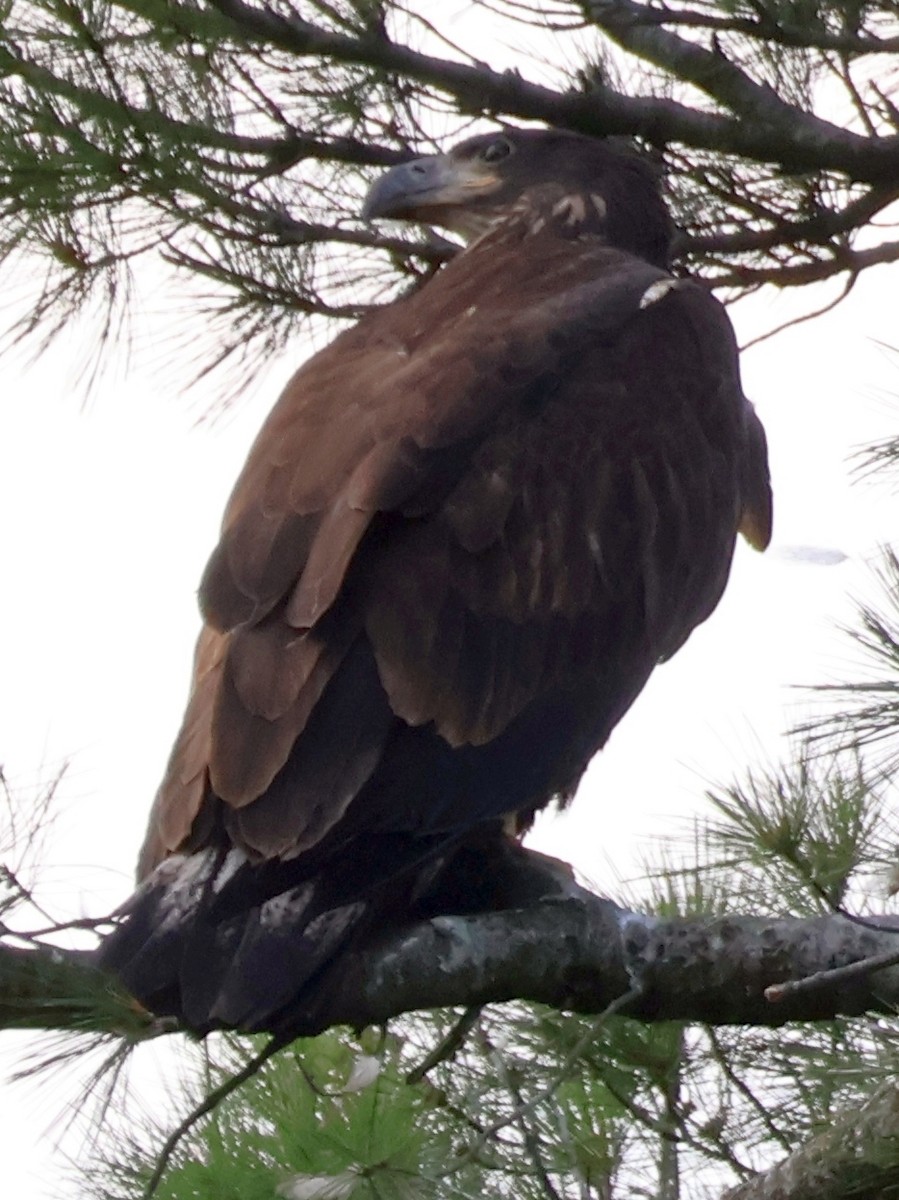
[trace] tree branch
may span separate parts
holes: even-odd
[[[0,941],[0,1029],[34,1029],[83,1033],[118,1034],[139,1040],[168,1030],[168,1024],[159,1021],[123,992],[111,978],[94,965],[92,952],[62,949],[35,941],[26,946]]]
[[[659,146],[672,141],[782,165],[793,171],[834,169],[861,183],[894,181],[899,170],[899,137],[872,138],[840,129],[781,100],[773,90],[753,82],[730,62],[659,27],[649,28],[638,23],[626,0],[593,5],[593,20],[630,51],[694,81],[725,104],[740,104],[739,117],[700,112],[667,98],[626,96],[598,82],[588,94],[561,92],[526,80],[517,73],[492,71],[486,64],[469,65],[429,55],[373,34],[354,36],[325,29],[295,15],[287,16],[237,0],[208,0],[217,19],[224,17],[238,36],[298,55],[375,68],[426,84],[454,97],[465,112],[509,115],[564,126],[587,133],[638,135]],[[210,12],[173,3],[165,5],[168,18],[198,29],[209,22]],[[152,19],[156,0],[121,0],[122,6]]]
[[[766,283],[771,283],[778,287],[803,286],[825,280],[845,272],[855,279],[863,271],[871,267],[899,261],[899,241],[892,241],[862,250],[855,250],[848,246],[834,245],[827,257],[810,261],[791,263],[775,267],[754,267],[742,264],[729,265],[722,273],[712,275],[711,280],[713,287],[754,288]]]
[[[799,990],[775,1004],[765,998],[766,987],[899,950],[899,917],[860,922],[835,914],[808,919],[716,916],[663,920],[626,910],[564,879],[553,884],[555,894],[520,908],[462,917],[442,917],[405,929],[346,958],[323,986],[315,1010],[308,1012],[297,1036],[311,1036],[339,1023],[360,1027],[378,1024],[407,1011],[455,1005],[474,1006],[520,998],[586,1014],[601,1012],[632,988],[640,992],[622,1011],[643,1021],[682,1020],[708,1023],[777,1026],[791,1020],[822,1020],[869,1011],[893,1012],[899,1004],[899,968],[864,972],[811,991]],[[134,1010],[117,999],[98,1023],[89,1023],[99,984],[109,996],[115,992],[91,964],[89,955],[48,947],[26,948],[0,944],[0,1027],[121,1029],[125,1011],[135,1020]],[[84,993],[86,1001],[72,1004],[73,998]]]
[[[636,983],[642,994],[622,1011],[647,1021],[676,1019],[709,1023],[777,1026],[792,1020],[818,1020],[870,1011],[892,1012],[899,1003],[899,968],[851,979],[829,989],[794,995],[775,1005],[764,998],[767,986],[898,949],[899,919],[884,918],[876,929],[836,915],[809,919],[733,916],[662,920],[629,911],[569,883],[566,893],[523,909],[465,917],[439,917],[358,955],[345,965],[325,1007],[310,1018],[310,1035],[333,1024],[374,1025],[405,1011],[451,1005],[470,1006],[519,998],[582,1013],[598,1013]]]
[[[389,40],[382,29],[345,22],[332,28],[241,0],[206,0],[202,6],[158,0],[117,0],[113,10],[128,29],[141,17],[174,42],[173,60],[188,68],[196,44],[207,46],[219,65],[218,82],[228,121],[205,121],[165,93],[135,86],[128,60],[107,55],[108,47],[127,44],[128,31],[105,32],[79,25],[85,69],[63,70],[36,45],[25,27],[0,36],[0,71],[23,82],[9,93],[22,138],[35,121],[52,132],[48,157],[37,166],[13,157],[9,173],[7,209],[23,227],[9,236],[43,246],[39,216],[48,213],[51,231],[70,211],[92,249],[83,257],[92,267],[129,225],[118,214],[138,194],[156,213],[146,218],[150,241],[163,242],[193,270],[194,247],[179,242],[192,225],[212,233],[227,252],[212,274],[247,305],[272,303],[294,314],[352,312],[344,294],[331,301],[327,282],[316,295],[311,268],[323,261],[315,247],[341,244],[382,249],[401,265],[412,255],[433,267],[449,255],[445,247],[415,246],[400,236],[328,223],[347,198],[328,181],[322,209],[315,208],[316,170],[302,171],[299,179],[281,179],[300,160],[360,167],[391,164],[409,157],[409,132],[381,126],[372,138],[326,134],[317,105],[281,108],[263,87],[269,69],[292,74],[297,56],[323,62],[337,91],[367,78],[407,78],[412,90],[441,91],[465,111],[537,118],[594,134],[637,134],[667,148],[672,180],[688,181],[684,235],[676,247],[713,286],[752,290],[765,282],[797,287],[896,259],[896,247],[888,242],[855,253],[852,237],[899,195],[899,140],[838,129],[783,98],[718,49],[677,35],[679,22],[702,14],[646,6],[634,0],[593,0],[593,20],[633,52],[706,89],[720,111],[697,111],[664,97],[625,96],[595,77],[588,92],[556,90],[476,62],[441,58]],[[256,251],[260,258],[289,244],[302,247],[283,295],[243,278],[243,261]],[[249,109],[260,121],[230,109],[235,77],[254,87]],[[696,185],[714,198],[709,218],[690,220]],[[710,179],[692,151],[677,144],[728,157]],[[800,181],[782,186],[777,175],[783,169],[815,171],[807,195]],[[732,155],[774,162],[776,172],[761,167],[764,187]],[[877,179],[859,195],[834,173]],[[295,203],[310,217],[320,210],[323,219],[297,220],[286,211]],[[721,208],[730,216],[721,232],[709,227]],[[248,252],[229,262],[228,247],[240,243]],[[177,223],[172,229],[156,220],[160,208]],[[258,79],[245,64],[260,63]],[[100,214],[91,226],[90,206]]]
[[[782,14],[767,13],[759,6],[755,17],[720,16],[692,10],[641,6],[640,15],[635,19],[642,25],[671,25],[683,28],[707,29],[720,33],[730,33],[755,39],[763,43],[772,43],[795,49],[830,50],[859,56],[871,54],[891,54],[899,51],[899,36],[879,37],[873,34],[864,36],[847,33],[833,33],[825,28],[816,29],[809,24],[791,24],[784,20]]]
[[[830,1127],[771,1169],[725,1192],[720,1200],[841,1200],[850,1196],[855,1200],[876,1200],[894,1194],[899,1184],[899,1085],[892,1081],[878,1089],[868,1103],[838,1115]]]
[[[20,78],[43,94],[55,95],[76,105],[80,111],[97,113],[119,128],[133,128],[147,133],[156,134],[240,156],[257,156],[277,164],[280,171],[308,158],[351,165],[389,167],[409,159],[409,154],[395,148],[344,136],[325,138],[313,137],[297,129],[278,137],[241,134],[206,124],[181,120],[164,112],[157,106],[140,106],[121,97],[107,95],[98,87],[87,87],[24,57],[7,38],[0,46],[0,75]]]
[[[741,116],[768,143],[769,149],[779,145],[779,160],[789,168],[800,169],[811,159],[821,166],[844,170],[854,178],[854,169],[848,165],[874,146],[895,142],[894,151],[899,150],[899,138],[872,139],[841,128],[783,100],[771,86],[758,83],[725,56],[720,47],[710,50],[659,25],[649,25],[644,22],[645,6],[630,0],[594,0],[585,7],[592,20],[623,48],[698,88],[724,107]]]
[[[821,209],[811,216],[792,221],[779,219],[772,213],[771,222],[767,227],[718,233],[683,235],[676,240],[675,254],[741,254],[769,250],[780,245],[828,245],[836,238],[853,232],[869,224],[881,212],[899,198],[899,187],[882,189],[871,188],[847,203],[841,208]]]

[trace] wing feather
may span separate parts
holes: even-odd
[[[294,633],[278,621],[255,643],[257,647],[272,639],[262,658],[274,662],[278,647],[286,647],[285,664],[277,664],[270,686],[280,689],[278,706],[268,707],[271,702],[266,680],[257,675],[249,681],[235,676],[234,646],[255,635],[255,630],[234,632],[216,693],[212,718],[209,784],[215,795],[229,807],[240,808],[259,801],[285,763],[352,640],[351,629],[339,631],[326,638],[314,632],[289,644],[284,635]],[[278,715],[265,716],[265,710]]]
[[[138,859],[138,878],[144,878],[163,859],[188,841],[202,808],[207,786],[207,774],[212,746],[212,715],[226,648],[226,636],[207,626],[200,635],[195,654],[192,686],[181,728],[172,750],[167,770],[156,796],[151,810],[147,834]]]
[[[772,537],[773,506],[768,465],[766,434],[753,408],[747,401],[746,412],[746,449],[741,480],[743,503],[739,531],[754,548],[761,551],[767,548]]]

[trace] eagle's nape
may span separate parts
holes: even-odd
[[[553,796],[567,796],[654,670],[714,608],[725,586],[737,531],[762,549],[770,536],[771,513],[764,434],[740,388],[736,350],[727,316],[702,286],[667,274],[671,226],[652,170],[633,155],[569,133],[506,129],[387,173],[369,194],[369,214],[442,224],[473,242],[418,293],[370,315],[301,367],[264,425],[233,494],[199,593],[204,619],[187,713],[152,813],[141,861],[142,882],[100,956],[146,1006],[195,1028],[269,1029],[287,1037],[339,981],[341,957],[385,929],[437,913],[503,905],[536,876],[514,837]]]

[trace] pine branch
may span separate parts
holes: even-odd
[[[861,250],[838,244],[832,245],[825,257],[782,265],[754,267],[740,263],[729,264],[721,271],[712,275],[711,281],[714,287],[732,287],[744,289],[754,289],[768,282],[778,287],[801,287],[826,280],[845,273],[853,280],[863,271],[871,267],[899,261],[899,241],[887,241],[875,246]]]
[[[860,182],[893,183],[899,171],[899,136],[873,138],[842,129],[782,100],[773,89],[753,81],[728,60],[661,28],[640,25],[641,6],[617,0],[591,5],[592,19],[626,49],[701,87],[736,115],[701,112],[667,98],[627,96],[597,81],[589,93],[562,92],[525,80],[519,73],[494,71],[481,62],[475,66],[426,54],[380,36],[356,36],[327,30],[295,15],[287,16],[237,0],[209,0],[217,15],[228,20],[237,36],[299,55],[375,68],[413,80],[453,96],[464,112],[500,114],[537,120],[595,134],[639,135],[660,146],[672,141],[781,165],[793,171],[835,169]],[[155,0],[123,0],[123,6],[151,17]],[[171,3],[166,9],[183,20],[202,21],[205,16]]]
[[[586,6],[592,20],[622,47],[703,91],[724,108],[743,115],[771,145],[780,144],[783,164],[791,167],[790,154],[798,155],[795,166],[800,167],[811,157],[820,165],[843,169],[869,139],[828,122],[783,100],[772,87],[757,82],[727,57],[718,45],[712,50],[656,25],[647,24],[643,19],[647,6],[630,0],[594,0]]]
[[[878,1200],[895,1195],[899,1186],[899,1085],[891,1082],[878,1089],[866,1104],[840,1114],[826,1131],[806,1143],[773,1168],[725,1192],[720,1200],[848,1200]]]
[[[123,992],[109,976],[94,966],[91,952],[59,948],[37,942],[24,946],[0,941],[0,1029],[24,1029],[99,1034],[116,1034],[139,1040],[169,1030]]]
[[[641,4],[641,11],[635,19],[639,24],[649,26],[661,25],[681,28],[708,29],[720,34],[728,33],[796,49],[828,50],[850,55],[893,54],[899,51],[899,37],[868,34],[834,33],[825,28],[816,29],[811,23],[791,22],[783,17],[788,12],[767,11],[759,4],[753,17],[727,16],[691,10],[665,7],[652,8]]]
[[[745,254],[768,250],[785,245],[803,245],[830,246],[833,241],[869,224],[889,205],[899,198],[899,186],[887,189],[871,188],[839,208],[820,210],[797,220],[776,220],[770,227],[742,229],[734,231],[682,236],[677,243],[676,254]],[[872,252],[880,247],[871,247]]]
[[[421,139],[416,106],[446,102],[458,112],[539,119],[596,135],[637,135],[664,149],[673,192],[682,199],[680,252],[712,286],[751,291],[768,282],[793,288],[841,275],[853,279],[872,265],[895,261],[899,248],[885,236],[857,251],[853,239],[899,195],[899,138],[876,136],[877,123],[896,126],[895,111],[875,88],[865,132],[853,132],[820,120],[784,86],[757,82],[752,57],[741,56],[739,20],[622,0],[595,0],[592,21],[633,54],[661,69],[655,77],[703,88],[714,103],[694,108],[660,95],[627,95],[597,71],[570,89],[534,83],[515,71],[498,71],[461,50],[458,58],[425,53],[391,36],[362,10],[312,6],[310,21],[288,6],[268,8],[241,0],[205,0],[201,5],[157,0],[115,0],[103,18],[75,3],[68,20],[36,0],[21,7],[0,34],[0,66],[8,115],[0,160],[0,203],[11,220],[0,253],[36,249],[69,284],[50,292],[33,325],[63,324],[130,255],[163,253],[193,272],[210,257],[209,277],[247,313],[271,313],[285,333],[309,314],[348,315],[383,295],[383,269],[368,251],[388,255],[392,280],[443,260],[447,250],[340,223],[364,187],[358,169],[402,161]],[[377,293],[350,297],[327,252],[338,251],[365,285],[377,280]],[[389,116],[382,119],[348,101],[364,85],[374,87]],[[815,27],[784,63],[784,79],[793,78],[823,27]],[[135,27],[149,30],[145,60],[127,53]],[[780,45],[775,18],[758,5],[752,34],[773,23],[772,49]],[[284,79],[294,77],[298,58],[309,86],[284,93]],[[275,274],[278,288],[258,288],[256,280]],[[187,103],[193,89],[203,92],[203,104]],[[697,28],[692,40],[677,33],[682,26]],[[155,59],[167,65],[157,78]]]
[[[623,1009],[626,1014],[647,1021],[683,1020],[708,1023],[777,1026],[791,1020],[823,1020],[870,1011],[893,1012],[899,1002],[899,969],[851,977],[826,988],[794,992],[776,1004],[764,996],[769,986],[897,950],[899,921],[892,917],[860,924],[837,914],[807,919],[734,916],[663,920],[629,911],[569,883],[566,894],[519,909],[475,916],[438,918],[359,955],[345,965],[318,1013],[310,1016],[308,1035],[338,1023],[363,1027],[415,1009],[457,1005],[473,1006],[519,998],[585,1014],[598,1013],[635,985],[641,994]]]
[[[899,968],[884,969],[882,956],[896,951],[899,922],[895,917],[859,922],[836,914],[809,919],[732,916],[663,920],[632,912],[566,881],[555,895],[512,910],[465,917],[441,917],[410,928],[348,958],[324,985],[315,1008],[295,1034],[309,1037],[340,1023],[360,1027],[379,1024],[406,1011],[456,1005],[473,1006],[519,998],[585,1014],[601,1012],[631,989],[640,993],[623,1007],[625,1014],[650,1022],[677,1019],[718,1025],[738,1023],[774,1027],[793,1020],[827,1020],[839,1015],[894,1011],[899,1003]],[[89,955],[44,947],[24,948],[0,944],[0,1027],[114,1031],[151,1024],[150,1016],[136,1011],[91,964]],[[811,989],[787,989],[779,1003],[765,997],[769,987],[870,958],[869,968],[835,976],[829,984]],[[96,996],[105,995],[108,1002],[98,1007]]]

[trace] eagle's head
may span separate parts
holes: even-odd
[[[391,169],[376,181],[366,199],[362,215],[367,219],[386,217],[441,226],[470,240],[494,225],[511,219],[535,233],[548,229],[564,236],[593,235],[662,267],[667,266],[672,229],[653,168],[635,153],[610,146],[607,142],[560,130],[504,129],[466,139],[444,154],[422,157]]]

